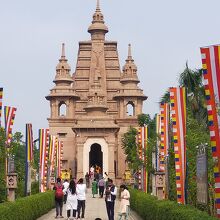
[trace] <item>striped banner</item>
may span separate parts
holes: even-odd
[[[25,195],[27,196],[31,194],[31,163],[33,160],[33,139],[32,124],[26,124],[26,159],[25,176]]]
[[[161,118],[160,114],[156,114],[156,128],[157,140],[157,144],[155,158],[156,156],[155,160],[156,159],[155,165],[156,171],[159,171],[159,160],[160,144],[160,138],[159,138],[161,131],[161,127],[160,125],[161,121],[160,117]]]
[[[61,177],[62,159],[62,157],[63,149],[62,151],[63,147],[63,143],[62,141],[58,141],[56,155],[56,162],[57,172],[56,177]]]
[[[169,117],[169,104],[165,103],[161,103],[160,106],[160,140],[159,157],[159,171],[164,172],[165,172],[165,164],[166,156],[168,155],[169,141],[168,135]]]
[[[138,176],[139,184],[139,189],[141,189],[146,192],[147,192],[147,181],[148,173],[147,175],[146,165],[147,161],[146,160],[146,155],[147,143],[148,131],[147,127],[140,127],[138,130],[138,152],[139,158],[143,163],[144,164],[143,168],[139,170]]]
[[[28,162],[32,162],[33,158],[33,137],[32,124],[26,124],[26,156],[27,154],[26,161]]]
[[[2,111],[2,107],[3,93],[3,88],[0,88],[0,128],[1,126],[1,121]]]
[[[54,170],[55,172],[56,158],[56,153],[57,149],[58,141],[57,137],[53,135],[50,135],[49,140],[49,154],[48,158],[49,168],[49,174],[50,176],[54,175],[55,176]]]
[[[171,116],[173,131],[174,148],[175,156],[176,181],[177,197],[177,199],[178,203],[185,204],[185,200],[186,196],[185,191],[186,185],[185,187],[186,175],[186,99],[185,88],[181,88],[177,87],[178,88],[170,88],[170,94],[171,112]]]
[[[47,161],[48,153],[49,135],[49,129],[39,129],[39,141],[40,159],[40,171],[39,175],[40,179],[40,190],[41,192],[45,192],[47,188],[47,181],[48,177],[47,172],[48,168]]]
[[[215,45],[205,48],[201,48],[202,66],[203,69],[204,83],[206,99],[208,115],[208,119],[210,134],[211,144],[212,150],[212,154],[214,161],[216,161],[214,168],[215,186],[215,200],[217,212],[217,217],[220,218],[220,45]]]
[[[14,123],[15,115],[17,109],[14,107],[5,106],[4,108],[5,124],[6,139],[6,143],[7,147],[9,147],[12,139],[12,128]]]

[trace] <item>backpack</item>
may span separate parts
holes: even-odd
[[[62,199],[64,194],[63,191],[63,186],[61,185],[57,186],[59,185],[56,186],[55,197],[58,199]]]

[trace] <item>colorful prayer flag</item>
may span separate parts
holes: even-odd
[[[14,107],[5,106],[4,109],[5,123],[6,139],[6,144],[9,148],[12,138],[12,128],[14,123],[15,115],[17,109]]]
[[[47,159],[48,157],[48,153],[49,135],[49,129],[39,129],[39,141],[40,159],[40,174],[39,172],[40,180],[40,190],[41,192],[45,192],[47,188],[47,184],[48,174],[47,175],[48,169]]]
[[[220,44],[212,46],[201,48],[201,54],[203,71],[206,100],[208,115],[208,123],[210,132],[210,136],[212,151],[212,157],[216,162],[214,167],[215,187],[215,201],[217,212],[218,219],[220,216],[220,193],[219,195],[220,189],[220,149]]]
[[[167,103],[161,103],[160,106],[160,139],[159,156],[159,171],[164,172],[165,172],[165,161],[168,154],[169,144],[168,132],[169,126],[169,104]]]
[[[25,178],[25,195],[27,196],[31,194],[31,163],[33,159],[33,139],[32,124],[26,124],[26,161]]]
[[[161,118],[160,114],[156,114],[156,127],[157,141],[156,152],[155,157],[156,161],[155,164],[156,171],[159,171],[159,161],[160,145],[160,138],[159,138],[161,131],[160,132],[161,128],[160,124],[161,122],[161,121],[160,117]]]
[[[32,162],[33,158],[33,137],[32,124],[26,124],[26,148],[27,162]]]
[[[176,179],[177,199],[178,203],[185,204],[185,195],[186,197],[185,191],[186,185],[185,187],[186,175],[186,100],[185,89],[184,87],[180,88],[178,87],[176,88],[170,88],[171,113],[172,127],[173,131],[174,149],[175,157]]]
[[[138,130],[138,153],[140,161],[142,161],[145,166],[142,167],[142,169],[140,169],[138,173],[139,189],[141,189],[146,192],[147,192],[147,183],[148,185],[147,178],[148,176],[146,168],[146,162],[147,164],[146,157],[147,144],[148,132],[148,128],[146,127],[140,127]]]
[[[3,92],[3,88],[0,88],[0,128],[1,126],[1,122],[2,110],[2,106]]]

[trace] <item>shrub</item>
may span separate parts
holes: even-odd
[[[31,196],[18,199],[14,202],[7,202],[0,204],[0,220],[29,220],[35,220],[39,217],[46,213],[54,207],[54,192],[45,192],[47,193],[42,193],[36,194]]]
[[[215,218],[210,216],[205,212],[203,212],[191,206],[185,205],[181,205],[175,202],[167,200],[159,200],[155,197],[140,191],[134,189],[130,189],[131,199],[131,208],[139,214],[143,219],[144,220],[168,220],[166,219],[173,220],[213,220],[217,218]]]
[[[34,181],[36,182],[32,182],[31,187],[31,193],[32,195],[40,193],[39,192],[39,181]]]

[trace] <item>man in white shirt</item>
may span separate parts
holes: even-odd
[[[63,189],[64,187],[63,192],[65,192],[64,195],[64,204],[66,204],[67,198],[67,190],[69,186],[69,183],[67,179],[65,179],[63,185]]]
[[[76,218],[80,219],[80,213],[82,207],[82,212],[81,219],[84,219],[85,212],[85,208],[86,192],[86,184],[83,183],[83,179],[81,178],[80,178],[76,186],[76,190],[77,194],[78,205],[77,209],[78,217]]]
[[[117,188],[114,184],[113,186],[113,180],[111,179],[109,179],[108,184],[107,188],[106,186],[105,195],[105,199],[107,212],[108,218],[110,220],[114,220],[114,209],[115,201],[117,192]]]

